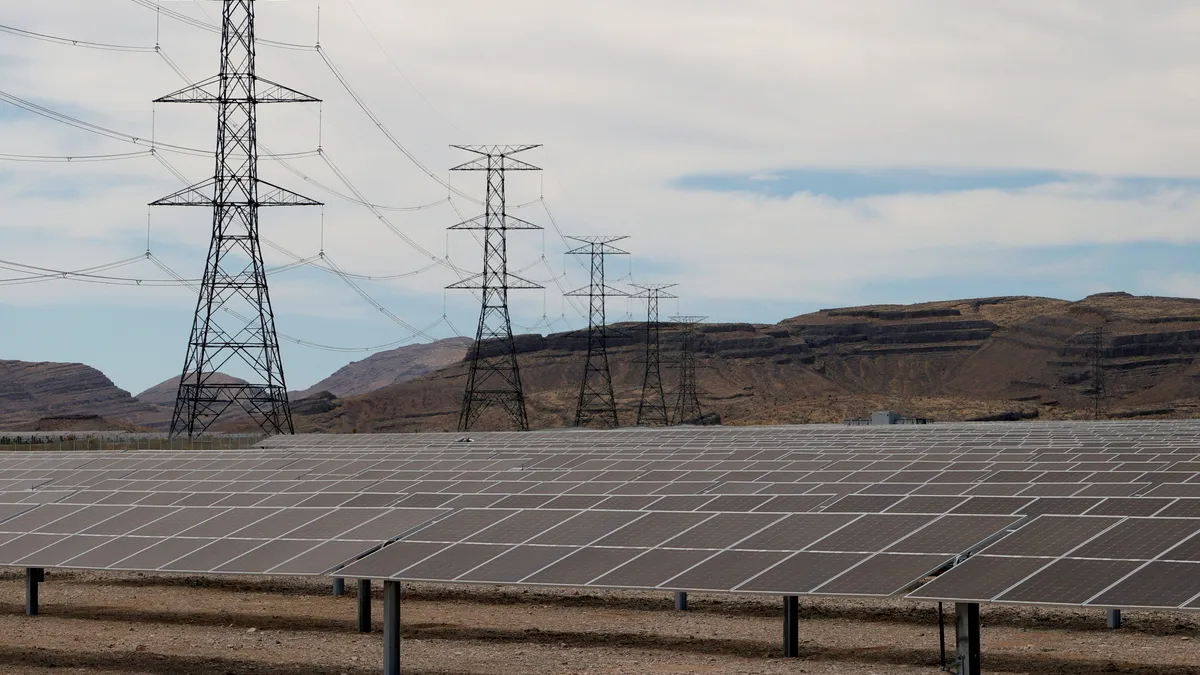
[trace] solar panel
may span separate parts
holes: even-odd
[[[998,596],[996,600],[1028,603],[1081,604],[1115,583],[1140,566],[1139,562],[1119,560],[1097,560],[1061,559],[1052,563],[1012,589]]]
[[[1188,422],[1111,424],[943,425],[917,429],[831,427],[471,434],[472,443],[460,443],[461,434],[272,438],[267,451],[6,457],[0,463],[0,487],[43,486],[11,501],[60,502],[56,508],[16,522],[4,542],[15,550],[37,544],[44,559],[94,543],[78,560],[109,560],[113,536],[144,535],[145,558],[168,554],[155,537],[185,548],[176,560],[201,561],[236,553],[245,545],[214,542],[257,539],[257,547],[220,563],[245,569],[272,562],[312,544],[272,570],[312,569],[318,557],[334,566],[428,521],[413,515],[407,525],[378,515],[395,503],[444,506],[459,512],[408,537],[462,545],[461,551],[490,552],[483,544],[520,545],[525,534],[543,546],[523,545],[482,564],[479,571],[510,563],[557,565],[577,556],[568,547],[631,549],[629,562],[597,573],[635,588],[657,573],[689,574],[673,567],[701,556],[762,552],[792,556],[862,552],[861,581],[849,572],[843,582],[869,588],[877,576],[867,573],[895,558],[964,553],[1009,526],[1018,531],[959,569],[968,569],[999,554],[1077,558],[1084,552],[1104,558],[1158,555],[1182,526],[1121,526],[1102,534],[1122,517],[1194,513],[1191,500],[1167,502],[1177,496],[1198,495],[1200,425]],[[1025,524],[993,516],[1082,513],[1110,518],[1033,519]],[[1194,560],[1200,553],[1189,540],[1165,555]],[[565,521],[532,513],[564,508]],[[73,510],[70,501],[117,510]],[[179,510],[142,511],[152,504],[177,505]],[[53,531],[59,539],[19,539]],[[364,538],[359,544],[342,542],[344,534]],[[377,510],[345,513],[342,506]],[[301,503],[313,511],[292,514]],[[955,578],[953,570],[932,583]],[[771,567],[755,572],[768,579]]]
[[[780,520],[783,516],[775,514],[733,513],[722,513],[714,516],[700,524],[675,537],[665,541],[662,545],[666,547],[682,548],[722,549],[729,547]]]
[[[602,537],[646,515],[638,512],[597,511],[586,511],[565,522],[552,528],[530,540],[531,544],[584,546],[596,541]]]
[[[1200,564],[1173,562],[1150,562],[1095,598],[1093,603],[1109,607],[1149,608],[1180,607],[1200,594]]]
[[[626,527],[594,541],[597,546],[655,547],[714,516],[709,513],[693,513],[651,512],[638,519],[636,527]]]
[[[889,596],[899,592],[924,576],[947,562],[947,555],[911,555],[881,554],[870,558],[834,579],[816,588],[815,592],[823,594],[866,595],[882,595]]]
[[[951,569],[928,584],[911,593],[908,597],[915,599],[948,600],[987,602],[1048,564],[1048,560],[1041,558],[1019,558],[978,555]]]
[[[1063,555],[1116,524],[1119,519],[1098,517],[1080,517],[1042,516],[989,547],[983,552],[994,555],[1005,555],[1043,557]]]
[[[576,550],[572,547],[550,546],[525,546],[513,548],[459,577],[461,581],[504,583],[516,583],[560,560]]]
[[[1200,521],[1190,520],[1144,519],[1139,518],[1123,521],[1071,552],[1072,557],[1089,558],[1134,559],[1145,560],[1152,559],[1200,530]]]
[[[665,589],[727,591],[734,588],[787,557],[787,553],[764,551],[724,551],[660,585]]]
[[[1001,532],[1020,521],[1020,518],[1011,516],[945,516],[888,547],[886,551],[894,553],[938,553],[952,556],[971,550],[979,543]]]
[[[814,550],[841,552],[873,552],[883,550],[908,535],[931,522],[934,518],[926,515],[878,514],[869,514],[862,517],[817,542],[810,547]]]
[[[467,572],[510,550],[510,546],[490,544],[464,544],[452,545],[413,565],[399,572],[401,578],[416,580],[427,579],[431,581],[453,579]]]
[[[826,553],[799,552],[789,557],[738,587],[739,591],[779,594],[808,593],[868,557],[866,554]]]
[[[791,551],[803,549],[852,522],[859,517],[851,514],[823,514],[793,514],[741,542],[740,547],[744,549]]]
[[[712,551],[698,550],[656,549],[648,551],[595,580],[592,585],[628,588],[654,588],[694,567],[712,555]]]
[[[579,586],[584,585],[634,558],[644,551],[628,548],[582,548],[525,579],[524,583],[552,585]]]

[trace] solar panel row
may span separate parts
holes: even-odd
[[[0,565],[25,567],[176,572],[300,575],[319,575],[330,571],[447,512],[433,509],[296,508],[127,506],[64,504],[0,504]]]
[[[348,576],[476,581],[482,573],[528,583],[764,592],[892,594],[1013,527],[1013,533],[930,584],[949,584],[977,565],[1042,559],[1026,590],[1005,586],[994,597],[1023,598],[1044,592],[1037,579],[1076,559],[1069,551],[1050,558],[996,548],[1056,514],[1084,515],[1082,521],[1120,521],[1127,516],[1154,523],[1199,516],[1200,478],[1200,423],[945,425],[916,428],[820,427],[504,434],[423,434],[367,437],[280,437],[256,451],[17,454],[0,458],[0,485],[28,491],[7,499],[26,509],[0,524],[0,564],[49,567],[102,564],[103,568],[193,571],[228,571],[230,564],[284,574],[294,560],[313,558],[319,545],[360,547],[333,567],[397,536],[402,538],[339,573]],[[422,530],[402,537],[405,528],[385,529],[374,538],[298,530],[260,534],[254,528],[286,514],[347,514],[378,523],[386,514],[432,513]],[[150,521],[118,532],[97,531],[157,515],[176,532],[155,534]],[[1137,559],[1078,558],[1110,564],[1112,574]],[[564,534],[597,518],[609,525],[582,529],[574,540]],[[172,523],[190,513],[205,520],[178,528]],[[467,518],[460,530],[458,538],[438,533]],[[119,560],[103,557],[126,548],[135,549]],[[1190,561],[1148,558],[1144,561],[1174,565]],[[61,517],[34,527],[27,526],[61,512]],[[253,553],[263,560],[251,566],[243,560]],[[1112,544],[1126,553],[1132,542]]]
[[[702,513],[670,512],[465,509],[415,532],[342,570],[340,574],[360,578],[686,590],[732,591],[745,593],[893,595],[973,546],[1000,533],[1020,519],[1012,516]]]
[[[1043,516],[1010,534],[909,596],[921,599],[1142,608],[1200,608],[1200,538],[1200,520],[1192,518],[1126,518]]]

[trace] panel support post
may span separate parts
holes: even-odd
[[[794,658],[799,656],[798,596],[784,596],[783,646],[785,658]]]
[[[956,639],[958,670],[958,675],[980,675],[980,632],[979,603],[956,603]]]
[[[337,597],[341,597],[345,595],[345,580],[342,578],[334,578],[333,583],[333,594]]]
[[[687,592],[675,592],[675,609],[678,611],[687,611],[688,607],[688,596]]]
[[[370,633],[372,628],[371,621],[371,583],[369,579],[359,579],[357,583],[358,625],[358,631],[361,633]]]
[[[945,672],[947,666],[946,657],[945,623],[943,603],[939,601],[937,607],[938,617],[939,639],[940,668]]]
[[[1122,618],[1120,609],[1107,609],[1107,627],[1114,630],[1121,628]]]
[[[400,615],[401,586],[399,581],[384,580],[384,675],[400,675],[401,636]]]
[[[45,577],[43,568],[26,568],[26,607],[27,615],[32,616],[38,615],[39,611],[39,584],[44,581]]]

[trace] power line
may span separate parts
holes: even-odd
[[[393,278],[408,276],[429,270],[435,265],[445,266],[455,271],[461,280],[463,272],[457,269],[449,259],[440,258],[426,249],[398,228],[380,212],[384,210],[399,211],[419,211],[438,206],[449,201],[449,197],[433,203],[411,207],[386,206],[375,204],[366,199],[362,192],[356,187],[321,146],[316,151],[309,153],[297,153],[306,156],[314,155],[320,157],[324,163],[354,196],[344,194],[312,178],[283,159],[279,159],[279,163],[286,169],[298,177],[339,198],[368,208],[387,228],[417,251],[431,260],[435,264],[420,269],[416,272],[397,275]],[[190,81],[187,76],[160,47],[158,52],[171,68],[186,81]],[[167,165],[178,177],[178,172]],[[272,155],[278,159],[282,155]]]
[[[109,51],[128,52],[153,52],[155,47],[147,47],[109,44],[84,41],[54,36],[20,29],[5,25],[0,25],[0,32],[52,43],[70,46]]]
[[[316,51],[341,85],[359,107],[384,135],[388,141],[425,174],[450,191],[467,200],[477,204],[481,202],[452,186],[449,181],[443,179],[423,163],[397,139],[377,115],[370,108],[329,57],[325,49],[318,47]]]
[[[163,7],[152,0],[130,0],[135,4],[177,21],[211,33],[221,34],[222,27],[199,20],[177,11]],[[256,37],[255,43],[278,48],[302,51],[315,51],[315,46],[272,40]]]
[[[365,347],[351,347],[333,346],[314,342],[298,338],[285,333],[279,332],[279,338],[298,345],[330,352],[349,353],[375,352],[387,349],[391,349],[409,343],[417,336],[418,332],[414,332],[411,336],[385,344]],[[151,255],[146,257],[166,273],[180,281],[179,285],[184,286],[198,293],[200,289],[197,284],[185,279],[155,256]],[[239,320],[247,321],[250,319],[229,308],[222,309]],[[425,334],[443,321],[440,319],[419,333]]]
[[[376,301],[343,272],[329,256],[326,254],[322,257],[347,285],[382,314],[399,325],[431,341],[435,339],[398,316]]]
[[[76,155],[56,156],[36,155],[0,154],[0,160],[5,161],[39,163],[81,163],[115,161],[138,158],[148,157],[152,155],[154,151],[148,150],[139,152],[92,155]]]
[[[140,146],[167,150],[195,156],[201,156],[208,157],[213,156],[211,152],[189,147],[158,142],[93,124],[21,98],[4,91],[0,90],[0,100],[35,114],[87,132]]]
[[[324,48],[318,45],[305,45],[260,39],[256,39],[258,43],[272,46],[305,51],[313,51],[319,54],[326,66],[358,106],[397,149],[425,174],[452,192],[469,201],[480,203],[469,195],[458,190],[430,169],[422,162],[395,137],[382,121],[370,108],[335,64]],[[209,32],[220,33],[220,28],[178,12],[163,8],[162,14],[176,20]],[[150,0],[130,0],[134,3],[149,9],[160,10],[159,6]]]
[[[185,178],[153,149],[195,156],[210,156],[209,151],[156,141],[91,123],[1,91],[0,99],[33,113],[88,132],[152,149],[145,152],[84,156],[0,155],[0,159],[11,161],[42,162],[113,161],[152,155],[179,179]],[[480,202],[450,185],[429,169],[401,144],[350,85],[333,60],[318,47],[261,39],[255,41],[264,45],[319,52],[327,66],[363,111],[401,152],[424,172],[455,194],[476,203]],[[411,207],[402,207],[373,204],[365,199],[353,197],[332,189],[298,171],[285,160],[319,155],[341,181],[348,184],[349,180],[320,148],[316,150],[291,153],[262,153],[262,158],[276,160],[305,180],[341,199],[381,210],[414,211],[437,207],[449,199]],[[187,76],[160,46],[143,47],[82,41],[8,27],[10,33],[64,45],[115,50],[157,53],[172,70],[186,80]],[[219,28],[147,0],[131,0],[136,4],[176,20],[213,33],[220,33]],[[375,214],[397,235],[439,265],[455,270],[461,277],[464,271],[453,264],[449,257],[441,258],[432,254],[396,228],[380,214]],[[331,270],[317,262],[308,262],[308,266],[331,273],[367,280],[403,278],[432,269],[433,264],[412,272],[383,276],[358,275]],[[90,280],[96,282],[142,285],[170,285],[176,283],[169,280],[146,280],[114,278]],[[432,109],[441,114],[416,88],[381,45],[377,45],[382,49],[396,71]],[[509,208],[514,210],[542,202],[561,238],[562,233],[543,198]],[[568,278],[565,271],[559,276],[545,259],[537,263],[545,264],[559,290],[564,290],[559,280]],[[272,273],[296,269],[296,264],[267,271]],[[62,272],[29,280],[62,278]],[[16,283],[24,280],[7,280],[0,283]],[[364,25],[371,37],[375,39],[368,26]],[[363,18],[355,12],[360,22]],[[572,306],[579,310],[572,300]]]
[[[389,62],[394,70],[423,102],[433,111],[442,117],[444,121],[456,131],[462,134],[467,135],[453,120],[439,109],[429,100],[403,71],[375,35],[367,23],[349,0],[345,0],[345,4],[355,17],[376,46]]]
[[[369,208],[374,211],[419,211],[438,206],[449,200],[440,200],[428,204],[406,207],[378,205],[368,201],[353,185],[327,154],[319,148],[317,150],[293,153],[263,153],[263,157],[278,161],[287,169],[302,179],[337,197]],[[480,202],[441,179],[403,146],[370,109],[324,51],[314,46],[303,48],[317,51],[338,80],[363,111],[401,152],[424,172],[452,192],[475,203]],[[32,112],[83,130],[139,145],[146,145],[145,139],[80,120],[0,91],[0,101],[8,97],[10,103]],[[353,197],[332,189],[291,166],[285,159],[315,156],[320,157],[346,187],[358,196]],[[464,272],[447,259],[439,258],[398,229],[380,213],[375,213],[378,218],[395,234],[423,255],[455,270],[461,278]],[[164,143],[151,139],[149,143],[150,147],[200,156],[210,155],[207,151]],[[212,32],[219,32],[219,28],[168,9],[163,9],[162,13],[170,17]],[[191,80],[160,46],[137,50],[156,52],[173,71],[187,82]],[[537,200],[542,204],[561,238],[563,234],[543,198]],[[160,6],[147,0],[132,0],[137,4],[159,11]],[[183,176],[168,164],[163,164],[181,180]],[[530,202],[513,208],[522,208],[538,202]],[[304,47],[285,43],[274,43],[291,47]],[[572,302],[572,306],[582,315],[582,310]],[[75,42],[62,38],[63,45]],[[271,43],[260,39],[258,43]]]

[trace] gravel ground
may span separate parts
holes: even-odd
[[[448,586],[407,584],[402,605],[405,674],[464,675],[708,673],[849,675],[938,674],[938,641],[935,606],[902,601],[801,600],[801,658],[780,659],[781,611],[778,599],[692,594],[690,612],[673,612],[671,594]],[[382,604],[375,584],[375,634],[358,635],[353,583],[344,598],[331,596],[329,579],[283,580],[225,577],[50,572],[42,590],[42,616],[24,616],[23,572],[10,570],[0,574],[0,673],[31,675],[363,675],[380,673]],[[988,606],[982,609],[984,672],[1046,674],[1136,673],[1140,675],[1200,675],[1196,615],[1128,612],[1123,630],[1106,630],[1102,612]],[[952,616],[948,617],[948,639],[953,640]]]

